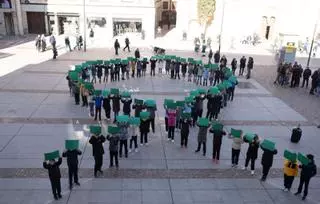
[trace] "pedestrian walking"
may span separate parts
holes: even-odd
[[[251,75],[251,70],[252,72],[254,62],[252,57],[249,57],[248,63],[247,66],[247,74],[246,78],[249,79],[250,79]]]
[[[262,172],[262,176],[261,181],[265,181],[269,172],[269,171],[272,166],[273,162],[273,158],[276,153],[277,155],[277,150],[275,149],[271,151],[272,150],[267,149],[262,146],[260,146],[263,151],[263,153],[261,161],[262,167],[263,167]]]
[[[243,75],[246,64],[246,60],[245,56],[241,56],[243,57],[240,59],[240,65],[239,76],[242,76]]]
[[[155,106],[150,106],[148,107],[147,105],[146,109],[148,113],[149,111],[150,115],[150,123],[151,129],[153,134],[155,134],[155,112],[157,111],[157,107]]]
[[[126,48],[128,48],[128,52],[130,52],[130,45],[129,47],[130,43],[129,39],[127,36],[125,39],[125,47],[123,49],[124,52]]]
[[[41,48],[42,52],[45,52],[46,50],[46,39],[43,33],[41,36]]]
[[[139,129],[138,124],[132,124],[131,126],[130,124],[129,131],[129,136],[131,136],[130,141],[129,152],[129,154],[132,150],[134,144],[134,148],[135,152],[138,152],[138,147],[137,140]]]
[[[62,198],[61,191],[61,184],[60,180],[61,180],[60,166],[62,162],[62,158],[60,157],[59,156],[58,161],[56,161],[53,159],[49,161],[44,161],[43,164],[43,168],[47,169],[48,171],[50,181],[53,195],[54,199],[57,200],[60,198]]]
[[[314,161],[314,157],[312,154],[308,154],[307,157],[309,159],[309,163],[307,165],[303,165],[299,166],[301,169],[300,177],[300,181],[298,189],[298,191],[294,194],[297,195],[301,194],[303,186],[304,186],[304,193],[302,199],[303,200],[305,200],[308,194],[308,188],[311,178],[315,176],[317,173],[317,166],[316,166]]]
[[[118,39],[116,39],[114,44],[115,54],[116,55],[118,55],[118,51],[120,48],[120,43],[119,45]]]
[[[246,170],[249,164],[250,161],[251,165],[251,175],[254,175],[255,165],[255,160],[257,159],[258,155],[258,151],[260,143],[258,135],[255,134],[252,141],[247,140],[246,136],[245,138],[244,136],[244,142],[248,143],[249,144],[246,155],[245,164],[243,168],[243,170]]]
[[[174,142],[174,136],[176,123],[176,119],[177,111],[174,109],[168,109],[167,113],[168,121],[168,141],[172,140],[171,141],[173,144]]]
[[[233,140],[232,142],[232,146],[231,159],[232,167],[237,168],[238,166],[239,157],[241,149],[241,145],[242,145],[244,141],[243,142],[242,132],[240,137],[235,137],[230,134],[229,133],[229,138]]]
[[[100,172],[100,174],[103,174],[102,167],[103,163],[103,159],[104,149],[103,144],[106,140],[104,136],[102,135],[101,135],[94,134],[90,137],[89,142],[92,146],[94,161],[95,161],[94,168],[94,176],[97,177],[97,173]]]
[[[78,175],[78,156],[82,154],[82,153],[80,150],[76,149],[72,150],[65,150],[62,155],[62,156],[67,158],[68,171],[69,179],[69,189],[71,190],[73,186],[73,180],[76,185],[80,186]]]
[[[75,105],[79,105],[80,103],[80,89],[79,85],[77,81],[76,81],[72,83],[72,91],[74,94],[75,101]]]
[[[116,168],[119,168],[118,154],[119,146],[119,134],[117,133],[114,134],[112,134],[108,135],[106,139],[109,141],[109,147],[110,161],[109,168],[112,168],[115,161]]]
[[[94,97],[95,105],[95,116],[94,120],[96,121],[97,120],[97,116],[99,116],[99,121],[101,121],[101,109],[103,101],[103,97],[100,95]]]
[[[295,177],[299,174],[298,173],[299,166],[296,160],[294,161],[292,161],[285,159],[284,164],[284,169],[283,167],[284,175],[284,187],[283,191],[287,192],[290,191],[291,187]]]
[[[35,40],[35,45],[38,52],[42,51],[41,50],[41,37],[42,36],[38,35]]]
[[[220,155],[220,151],[222,143],[223,136],[227,134],[226,133],[223,129],[212,129],[211,127],[210,132],[213,133],[213,151],[212,156],[213,162],[214,160],[217,164],[219,163]]]
[[[65,44],[66,48],[69,48],[70,53],[72,51],[70,43],[70,40],[68,36],[65,36]]]
[[[92,65],[91,68],[91,72],[92,78],[91,83],[96,83],[97,68],[96,65]]]

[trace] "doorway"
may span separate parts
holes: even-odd
[[[28,31],[31,34],[45,34],[45,13],[43,12],[27,12]]]
[[[12,13],[6,13],[5,11],[4,15],[4,19],[6,31],[6,35],[12,35],[16,34],[14,32],[14,27]]]

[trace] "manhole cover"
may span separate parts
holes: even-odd
[[[237,88],[244,89],[256,89],[256,87],[250,82],[238,82]]]

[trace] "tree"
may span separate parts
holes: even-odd
[[[204,35],[206,35],[207,29],[212,23],[212,22],[214,18],[214,14],[216,6],[216,1],[214,0],[198,0],[198,21],[200,25],[204,28]]]

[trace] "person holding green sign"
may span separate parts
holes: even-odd
[[[109,147],[110,159],[110,163],[109,168],[112,168],[113,166],[113,160],[115,160],[115,164],[117,169],[119,166],[118,158],[119,142],[119,137],[118,133],[111,134],[111,132],[109,136],[108,134],[106,138],[109,142]]]
[[[75,101],[75,105],[79,105],[80,103],[80,88],[78,82],[79,81],[74,81],[74,83],[72,85],[72,91],[74,95]]]
[[[269,171],[272,166],[273,162],[273,158],[276,153],[277,155],[277,149],[275,149],[274,145],[273,147],[265,145],[264,147],[263,142],[260,146],[263,151],[262,160],[261,158],[261,163],[263,168],[262,173],[263,174],[261,180],[261,181],[265,181],[269,172]]]
[[[304,194],[302,198],[302,200],[305,200],[308,194],[308,189],[309,183],[312,177],[314,177],[317,173],[317,166],[316,166],[314,161],[314,157],[312,154],[308,154],[307,157],[309,161],[309,163],[305,164],[300,165],[302,166],[298,166],[302,169],[300,175],[300,181],[298,189],[298,191],[294,194],[297,195],[301,194],[303,186],[304,184]]]
[[[117,125],[120,129],[119,136],[120,142],[119,153],[119,157],[122,158],[122,154],[123,148],[124,147],[125,154],[125,158],[129,157],[128,156],[128,139],[129,135],[128,132],[129,122],[127,121],[119,121],[118,120]],[[121,117],[120,115],[119,117]]]
[[[103,103],[102,101],[104,112],[105,110],[105,115],[108,121],[109,119],[110,121],[111,113],[111,108],[109,95],[107,94],[108,95],[103,95]]]
[[[55,161],[55,159],[52,159],[48,161],[44,161],[43,164],[43,168],[47,169],[48,171],[50,181],[52,189],[52,192],[55,200],[58,200],[58,198],[62,198],[61,191],[61,181],[60,183],[61,177],[60,168],[59,168],[62,162],[62,158],[60,157],[59,156],[58,161]]]
[[[293,161],[290,160],[285,158],[283,172],[284,170],[284,187],[283,191],[287,192],[290,191],[291,187],[295,177],[299,174],[298,173],[299,166],[296,159]]]
[[[103,97],[100,95],[94,97],[95,105],[95,116],[94,120],[96,121],[97,119],[98,114],[99,116],[99,121],[101,121],[101,108],[103,101]]]
[[[229,134],[229,138],[233,140],[232,145],[231,159],[232,163],[232,167],[237,168],[238,166],[239,157],[241,149],[241,145],[242,145],[244,141],[243,142],[242,132],[243,134],[242,130],[238,130],[231,128],[231,133]]]
[[[131,107],[132,99],[131,97],[123,97],[122,96],[121,101],[123,104],[123,114],[126,115],[130,116],[131,111]]]
[[[186,148],[187,148],[188,142],[189,131],[190,127],[192,124],[191,113],[182,113],[182,117],[180,119],[180,124],[181,130],[180,135],[181,133],[181,148],[185,147]]]
[[[147,64],[148,64],[150,63],[146,60],[143,60],[142,63],[142,76],[146,76]]]
[[[69,149],[64,151],[62,155],[62,156],[67,158],[68,169],[69,181],[69,189],[71,190],[73,186],[73,180],[76,185],[80,186],[80,184],[78,180],[78,155],[80,155],[83,153],[77,148],[74,149],[72,148]]]
[[[192,82],[192,77],[194,69],[194,65],[190,62],[188,64],[188,82]]]
[[[172,140],[172,144],[174,141],[174,135],[176,123],[176,110],[172,109],[168,109],[168,141]]]
[[[111,91],[111,94],[109,98],[112,100],[112,109],[114,113],[114,119],[113,123],[117,122],[116,121],[116,117],[119,115],[120,109],[120,103],[121,97],[119,93],[112,93]]]
[[[94,134],[90,137],[89,142],[92,146],[94,161],[95,159],[94,170],[94,176],[97,177],[97,173],[98,171],[102,174],[103,172],[101,168],[102,168],[103,161],[103,157],[104,151],[103,144],[106,140],[104,136],[102,135],[96,134]]]
[[[254,175],[255,165],[255,160],[257,159],[258,155],[259,144],[260,144],[259,138],[257,134],[254,134],[254,135],[251,142],[247,137],[244,137],[244,142],[248,143],[249,145],[247,150],[245,164],[243,168],[243,170],[246,170],[249,164],[250,161],[251,163],[251,175]]]
[[[206,118],[201,118],[197,121],[197,125],[199,128],[197,139],[198,141],[198,146],[196,150],[195,151],[196,153],[200,151],[201,147],[202,144],[203,148],[203,156],[207,155],[206,154],[206,145],[208,129],[210,127],[209,122]]]
[[[213,132],[213,151],[212,156],[213,162],[214,160],[217,164],[219,163],[220,155],[220,151],[222,143],[222,139],[225,134],[226,136],[226,132],[223,129],[223,125],[218,123],[214,125],[213,125],[211,129],[209,130],[212,134]]]
[[[120,81],[120,75],[121,63],[117,61],[116,63],[115,61],[114,68],[114,81]]]
[[[134,118],[131,123],[130,127],[129,128],[129,136],[131,136],[130,140],[129,153],[133,150],[132,149],[133,143],[134,145],[135,152],[138,152],[138,147],[137,140],[139,129],[140,119],[138,118]]]
[[[105,64],[103,65],[104,71],[104,73],[103,82],[106,83],[108,82],[109,75],[109,71],[112,65],[110,64],[112,63],[107,63],[109,64]]]
[[[141,146],[145,145],[148,146],[148,134],[150,130],[150,121],[149,117],[139,117],[141,118],[140,123],[140,144]],[[140,113],[144,113],[146,112],[142,112]]]

